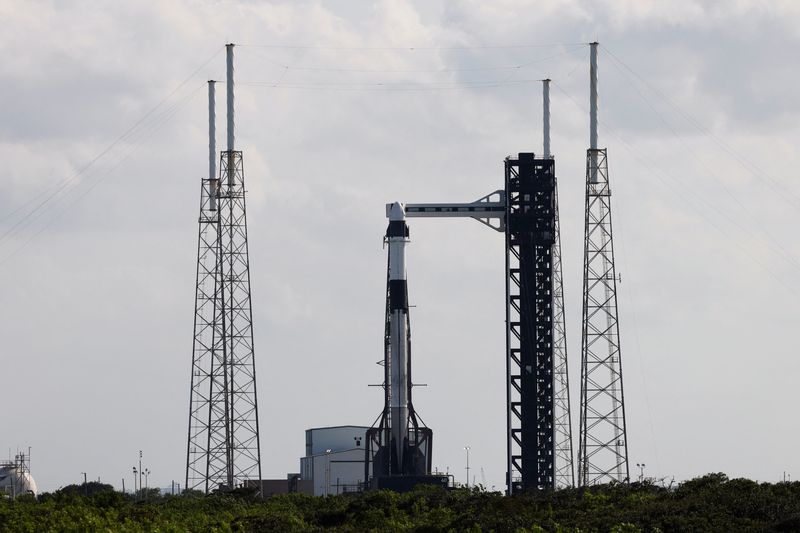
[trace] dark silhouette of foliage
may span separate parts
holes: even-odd
[[[434,487],[422,487],[405,494],[382,491],[324,497],[315,497],[299,494],[278,495],[263,501],[251,491],[243,490],[207,496],[196,492],[177,496],[160,496],[151,492],[146,500],[115,492],[107,485],[71,485],[51,494],[0,501],[0,531],[120,531],[299,532],[328,530],[344,532],[369,531],[460,532],[609,532],[616,533],[686,531],[800,531],[800,483],[759,483],[744,479],[731,479],[717,472],[691,480],[673,488],[662,487],[650,482],[602,485],[589,488],[539,492],[511,497],[477,488],[448,490]]]

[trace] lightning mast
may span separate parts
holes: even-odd
[[[553,352],[554,396],[555,452],[556,456],[555,467],[555,483],[558,488],[574,486],[574,474],[572,440],[572,431],[569,387],[563,280],[557,178],[554,178],[554,227],[555,235],[552,252],[553,298]],[[543,82],[543,159],[551,159],[550,140],[550,80],[546,78]]]
[[[578,485],[583,486],[614,481],[624,482],[629,480],[629,473],[620,345],[611,210],[611,193],[607,163],[607,150],[598,148],[597,119],[597,42],[590,44],[590,146],[587,152],[583,298],[579,464],[578,471]]]
[[[214,82],[209,82],[209,178],[202,181],[195,315],[195,325],[187,459],[186,488],[205,492],[231,489],[242,486],[246,481],[261,479],[260,449],[253,340],[244,176],[242,152],[235,149],[233,43],[226,46],[227,78],[227,149],[220,154],[220,175],[216,176],[215,159]]]

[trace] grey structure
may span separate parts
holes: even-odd
[[[219,179],[213,174],[214,168],[210,162],[210,176],[202,183],[195,314],[195,325],[187,457],[186,488],[204,491],[230,490],[244,485],[249,480],[261,480],[260,449],[252,323],[244,175],[242,153],[234,148],[233,97],[233,44],[227,46],[228,149],[221,153]],[[210,153],[214,151],[213,127],[214,91],[210,81],[209,92]]]
[[[535,158],[534,153],[520,153],[517,158],[508,157],[505,162],[506,239],[507,415],[508,491],[512,494],[537,489],[554,489],[555,483],[554,351],[553,346],[554,287],[552,253],[555,241],[555,160]]]
[[[555,163],[552,157],[538,158],[532,153],[520,153],[517,158],[510,157],[505,160],[505,187],[470,203],[405,204],[405,217],[442,218],[458,217],[472,218],[504,234],[506,241],[506,295],[507,477],[507,493],[513,493],[572,485],[572,455],[563,309],[563,294],[558,235]]]
[[[555,478],[556,488],[574,487],[574,473],[572,439],[572,429],[570,404],[564,297],[560,229],[560,220],[558,200],[558,180],[554,175],[554,223],[555,237],[552,250],[553,299],[554,416],[555,422],[555,452],[556,456],[555,467]],[[550,80],[546,78],[543,82],[543,158],[548,159],[552,158],[550,147]]]
[[[590,147],[587,153],[584,256],[580,420],[578,483],[582,486],[615,481],[624,482],[629,480],[629,472],[620,344],[619,333],[611,208],[611,192],[608,173],[606,149],[597,149],[597,43],[591,44],[590,92]]]

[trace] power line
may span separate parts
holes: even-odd
[[[222,48],[218,48],[214,53],[182,81],[167,95],[103,150],[82,167],[72,174],[37,194],[32,199],[25,202],[2,219],[6,220],[21,210],[23,206],[31,204],[42,198],[33,209],[29,210],[14,224],[0,236],[0,243],[28,225],[32,217],[34,221],[40,217],[44,210],[48,210],[46,206],[65,190],[74,185],[77,178],[89,171],[102,159],[109,154],[120,144],[136,135],[140,127],[195,76],[215,58]]]
[[[693,191],[686,187],[678,180],[669,174],[664,172],[649,160],[647,156],[626,140],[604,122],[600,121],[604,128],[621,143],[624,148],[631,153],[636,160],[650,171],[651,175],[661,182],[669,190],[680,198],[688,208],[726,237],[732,237],[722,227],[704,213],[704,211],[695,207],[689,197],[684,194],[685,191]],[[767,274],[784,287],[796,295],[800,296],[799,292],[785,282],[765,264],[761,261],[745,246],[737,239],[732,239],[735,245],[752,261],[763,269]],[[728,216],[695,192],[693,192],[692,196],[731,222]],[[586,111],[573,97],[557,84],[551,83],[579,109],[585,113]],[[680,187],[674,187],[669,181],[676,181]],[[758,235],[754,235],[756,239],[762,240]],[[794,267],[794,263],[788,263]]]
[[[589,44],[585,43],[571,42],[573,43],[551,43],[529,44],[481,45],[430,46],[418,46],[414,45],[398,46],[345,46],[311,45],[269,44],[236,44],[241,47],[275,49],[329,50],[362,51],[432,51],[455,50],[520,49],[543,48],[549,48],[569,46],[584,46]]]
[[[556,54],[512,65],[497,65],[481,67],[453,67],[435,68],[401,69],[362,68],[340,67],[298,66],[291,65],[274,60],[258,54],[255,55],[277,67],[290,70],[318,72],[379,73],[447,73],[515,70],[521,69],[537,63],[546,61],[572,53],[585,47],[585,45],[579,45]]]
[[[29,227],[47,213],[51,212],[60,204],[66,203],[67,208],[82,198],[140,147],[147,136],[170,120],[181,106],[197,93],[199,87],[164,109],[164,105],[218,55],[220,48],[194,70],[167,95],[103,150],[77,171],[53,185],[45,189],[4,217],[4,221],[34,203],[34,208],[24,210],[24,214],[0,236],[0,246]],[[66,209],[62,209],[47,221],[43,226],[9,254],[1,260],[0,264],[4,263],[16,254],[63,214]],[[66,200],[84,182],[78,181],[78,177],[86,175],[88,185],[86,190],[71,201]],[[100,171],[98,167],[99,162],[110,157],[109,168],[92,184],[92,176]],[[130,150],[126,153],[114,155],[127,141],[133,141]]]
[[[702,167],[705,171],[723,190],[737,205],[738,207],[750,217],[752,222],[749,226],[745,227],[736,219],[731,217],[724,213],[719,213],[726,218],[733,224],[743,231],[747,231],[752,228],[758,228],[775,247],[779,249],[788,261],[800,269],[800,264],[793,254],[776,239],[772,235],[765,227],[760,226],[760,219],[747,207],[746,203],[739,200],[725,183],[717,176],[716,172],[703,161],[692,147],[671,125],[656,108],[650,100],[635,85],[631,85],[640,97],[671,133],[684,147],[685,151],[691,155]],[[626,75],[622,69],[617,67],[620,72]]]
[[[148,138],[172,119],[178,111],[191,101],[200,92],[198,91],[206,86],[204,82],[181,100],[175,103],[158,116],[159,118],[146,126],[144,130],[140,132],[136,141],[132,144],[127,152],[93,182],[88,184],[86,188],[71,200],[67,200],[70,194],[75,193],[76,189],[72,189],[56,200],[53,206],[62,205],[62,209],[59,210],[36,231],[8,254],[0,260],[0,267],[16,255],[62,216],[67,211],[86,196],[98,185],[107,178],[139,149],[143,146]],[[31,223],[41,216],[41,212],[32,219]]]
[[[262,81],[238,82],[237,85],[254,87],[298,89],[341,90],[378,90],[389,91],[396,90],[401,91],[459,89],[480,88],[485,87],[489,88],[534,83],[540,83],[540,79],[525,79],[523,80],[496,80],[481,82],[353,82],[336,82],[300,83],[296,82],[286,83]]]
[[[779,192],[782,199],[788,202],[788,198],[782,195],[787,194],[800,202],[800,196],[785,185],[762,170],[753,163],[746,159],[691,115],[680,108],[666,95],[651,84],[607,48],[603,45],[603,48],[609,55],[621,68],[626,70],[661,99],[700,132],[714,141],[718,146],[735,160],[746,171],[755,177],[762,180],[774,189],[779,188],[774,192]],[[790,201],[792,207],[796,208],[799,204]]]

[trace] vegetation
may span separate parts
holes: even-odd
[[[0,531],[40,532],[49,531],[81,532],[88,531],[229,532],[290,531],[394,531],[593,532],[619,533],[661,531],[800,531],[800,483],[758,483],[744,479],[729,480],[724,474],[711,474],[684,483],[676,488],[661,487],[649,482],[601,486],[509,497],[477,488],[448,491],[427,486],[403,495],[385,491],[325,497],[314,497],[297,494],[277,496],[261,502],[251,494],[160,496],[148,495],[148,501],[138,501],[96,483],[88,493],[82,485],[70,486],[51,494],[21,497],[16,500],[0,499]]]

